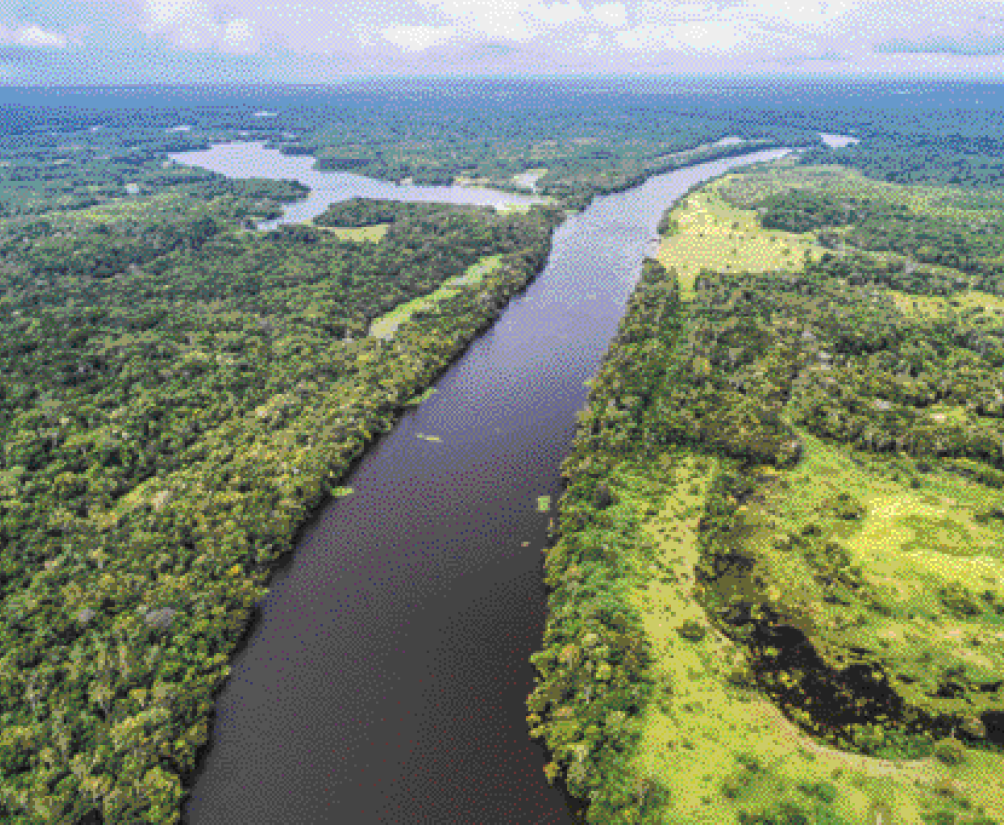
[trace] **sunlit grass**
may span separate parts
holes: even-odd
[[[959,186],[914,184],[907,186],[866,177],[856,170],[847,167],[822,165],[799,166],[792,157],[774,163],[769,170],[755,170],[730,177],[722,193],[728,200],[739,205],[751,205],[770,195],[796,189],[823,190],[838,197],[875,198],[891,203],[904,205],[921,214],[970,222],[974,216],[973,208],[980,208],[980,215],[993,220],[1004,214],[1004,188],[975,190]]]
[[[783,809],[806,819],[777,820],[849,824],[887,822],[921,825],[934,810],[950,808],[943,789],[950,786],[955,797],[983,807],[993,822],[1004,817],[1004,800],[994,788],[1004,767],[1001,754],[966,749],[964,762],[951,767],[931,757],[911,760],[880,759],[842,751],[817,741],[793,724],[753,682],[744,651],[714,628],[694,594],[694,567],[698,559],[698,524],[716,461],[683,453],[654,458],[652,468],[672,466],[673,478],[655,494],[646,475],[639,475],[637,488],[621,483],[617,495],[649,514],[643,529],[659,548],[656,562],[637,560],[637,583],[632,598],[642,614],[644,630],[654,647],[656,694],[643,715],[641,744],[633,759],[640,774],[658,777],[670,788],[669,801],[660,812],[660,822],[733,825],[757,816],[778,816]],[[829,495],[833,485],[866,484],[854,474],[858,467],[835,451],[817,448],[797,471],[799,480],[810,483],[802,503],[820,494]],[[681,634],[684,625],[702,625],[705,634]],[[890,491],[896,483],[878,480],[877,491]]]
[[[826,251],[815,242],[811,233],[797,234],[762,228],[754,210],[737,208],[721,197],[718,189],[727,179],[690,195],[675,208],[671,215],[677,228],[662,239],[657,257],[664,266],[676,269],[680,280],[681,292],[685,300],[693,297],[695,280],[702,270],[759,272],[800,269],[807,253],[811,258],[818,258]]]
[[[390,226],[389,222],[370,226],[356,227],[315,227],[335,234],[339,239],[353,241],[364,241],[376,243],[380,242],[386,234]]]
[[[372,336],[385,339],[391,337],[400,325],[408,320],[418,312],[432,308],[440,302],[458,294],[462,287],[480,284],[485,276],[494,271],[501,264],[501,256],[492,256],[483,259],[469,268],[463,275],[445,282],[436,290],[428,295],[417,298],[400,305],[371,323],[369,332]]]

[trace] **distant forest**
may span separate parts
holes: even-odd
[[[0,102],[0,216],[43,212],[56,208],[79,208],[123,196],[126,186],[143,195],[213,178],[209,173],[166,163],[166,153],[202,148],[224,140],[263,140],[289,154],[312,154],[320,168],[349,170],[387,180],[410,178],[421,184],[448,184],[459,176],[514,189],[513,176],[531,169],[547,169],[537,188],[579,209],[595,194],[624,188],[681,163],[679,153],[732,136],[756,143],[808,148],[805,163],[838,163],[852,166],[873,177],[896,182],[937,182],[983,187],[998,185],[1004,170],[1004,139],[999,130],[1000,90],[975,84],[913,85],[861,82],[836,88],[829,84],[628,83],[456,81],[448,89],[431,84],[358,85],[327,89],[204,90],[116,89],[85,93],[64,89],[56,107],[43,102],[44,94],[22,94],[13,102]],[[822,143],[820,131],[858,136],[861,143],[833,151]],[[719,146],[716,152],[732,155],[744,147]]]

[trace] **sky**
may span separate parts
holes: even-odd
[[[724,0],[720,2],[643,0],[319,0],[0,0],[0,84],[13,85],[152,83],[328,83],[355,78],[388,76],[647,75],[962,77],[976,79],[1004,79],[1004,0],[935,0],[926,4],[897,0]]]

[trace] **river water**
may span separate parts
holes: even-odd
[[[585,380],[595,374],[613,336],[665,208],[692,186],[743,164],[780,157],[782,149],[702,164],[655,177],[635,189],[599,199],[559,227],[545,271],[436,383],[437,392],[371,447],[345,484],[356,492],[326,505],[305,530],[292,558],[276,575],[252,634],[233,662],[231,678],[218,699],[211,745],[195,780],[184,820],[191,825],[313,825],[317,823],[407,823],[411,825],[540,825],[572,822],[565,796],[545,782],[543,751],[527,737],[524,702],[534,683],[529,655],[539,647],[545,618],[542,557],[550,514],[538,512],[537,496],[561,494],[559,466],[569,449],[578,411],[586,400]],[[291,177],[284,159],[274,167],[260,145],[243,143],[196,154],[198,164],[224,172]]]

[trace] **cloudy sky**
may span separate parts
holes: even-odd
[[[954,76],[1004,79],[1004,1],[935,0],[920,4],[903,0],[724,0],[720,2],[639,0],[314,0],[0,0],[0,82],[8,84],[253,81],[322,82],[372,75],[735,74]]]

